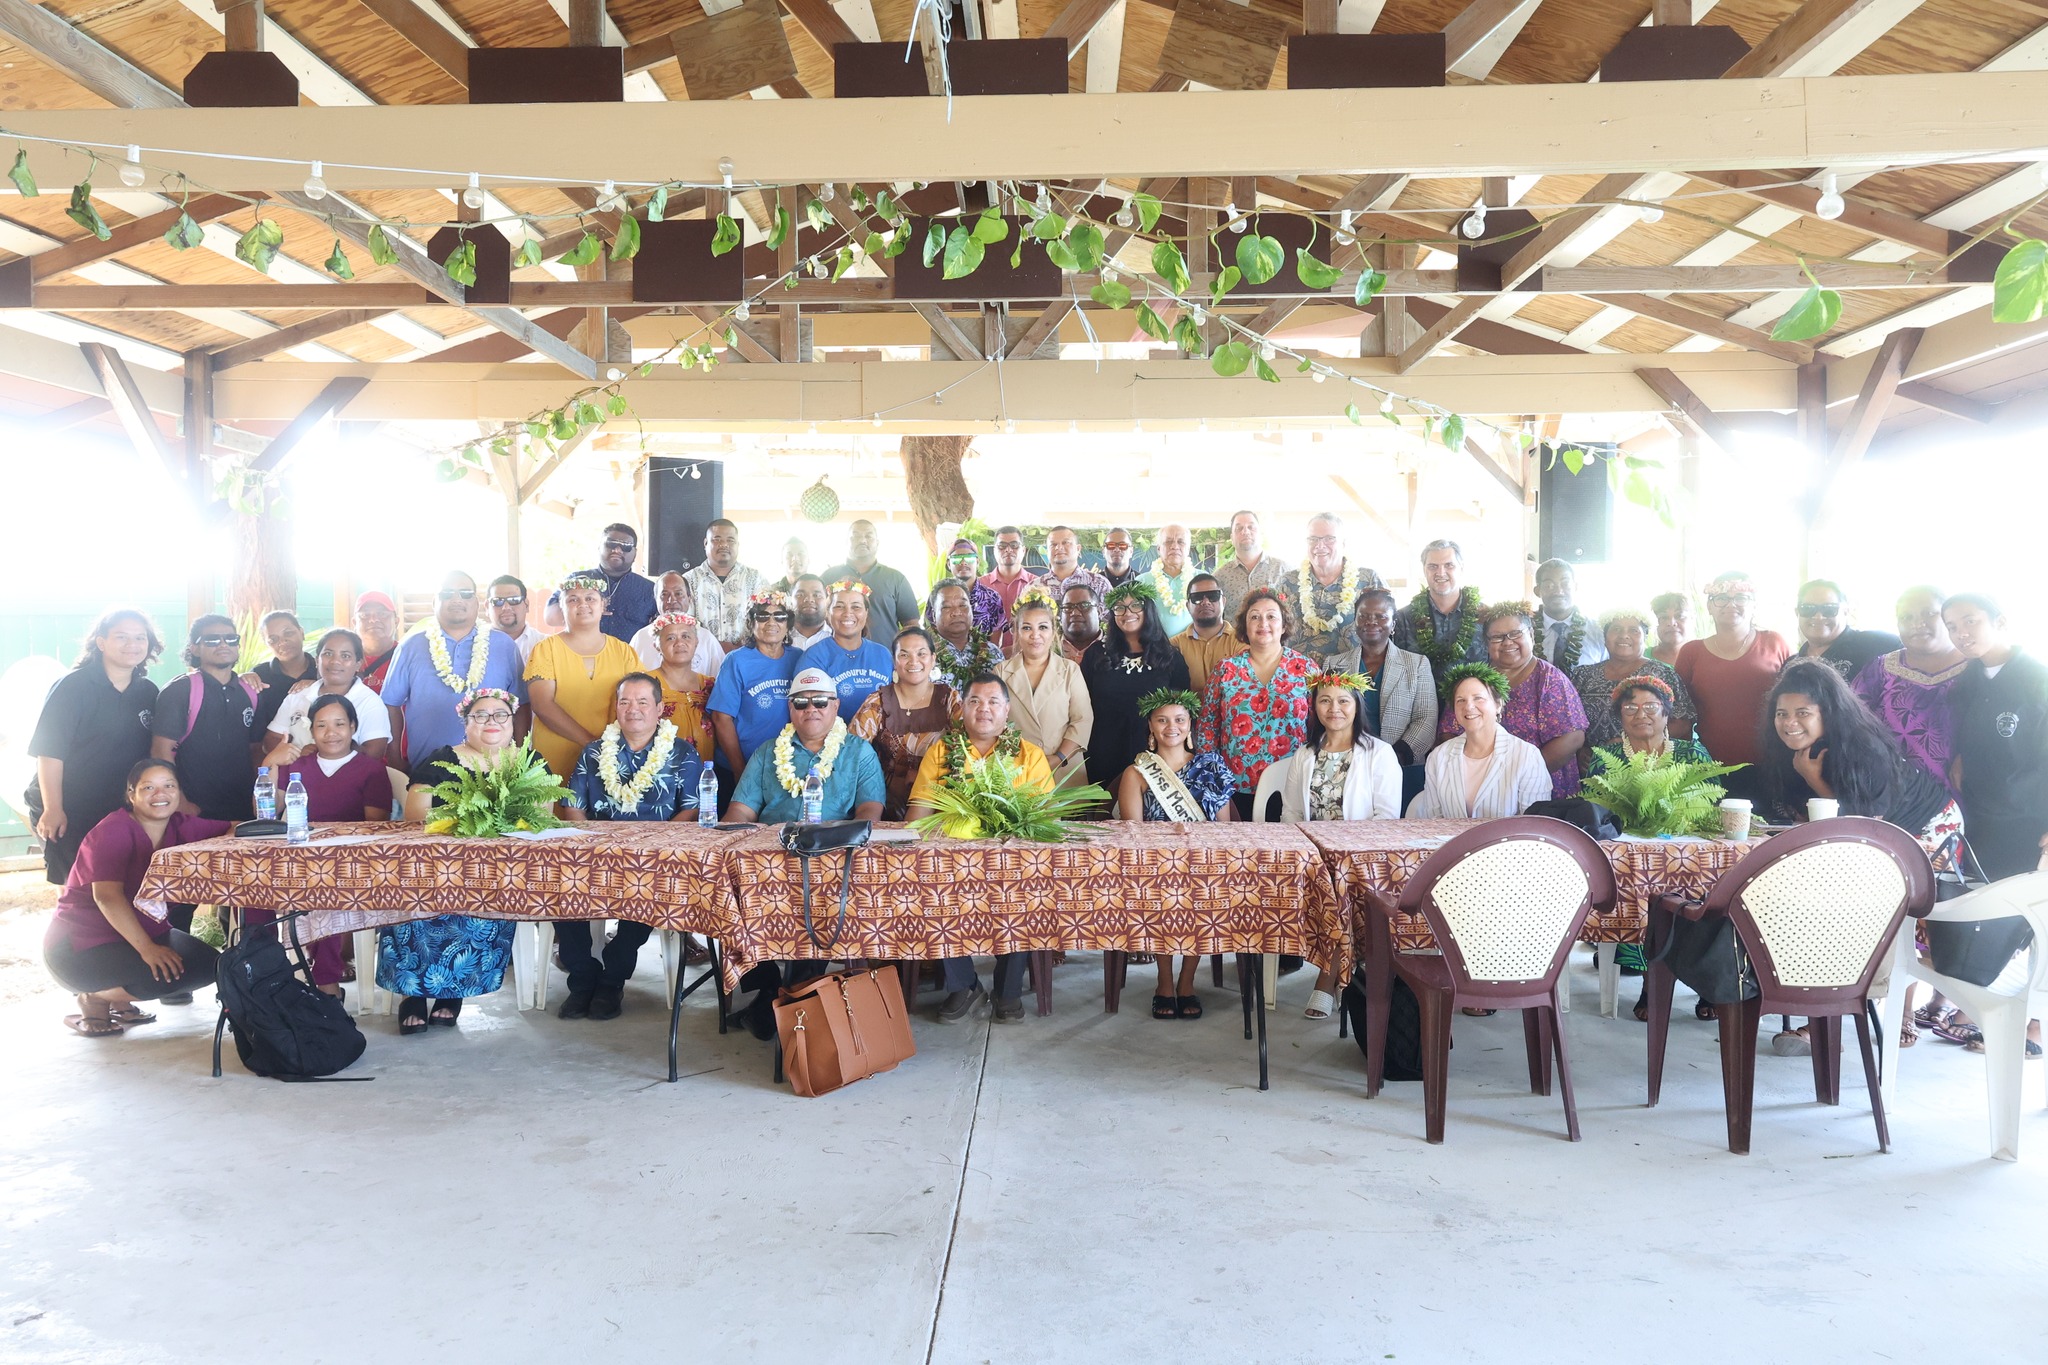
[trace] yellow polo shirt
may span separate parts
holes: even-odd
[[[1194,636],[1192,626],[1171,637],[1171,641],[1181,653],[1188,667],[1192,689],[1199,695],[1205,690],[1209,675],[1220,662],[1245,650],[1245,646],[1236,633],[1234,626],[1227,624],[1215,635],[1205,641]]]
[[[908,805],[928,804],[934,789],[942,782],[945,772],[944,740],[934,740],[925,751],[907,800]],[[1025,741],[1021,744],[1016,762],[1020,773],[1018,785],[1020,789],[1051,793],[1054,785],[1052,772],[1046,755],[1040,747]],[[978,769],[985,756],[969,758],[971,765]]]

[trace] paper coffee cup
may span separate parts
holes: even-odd
[[[1839,815],[1839,800],[1815,797],[1809,799],[1807,805],[1808,822],[1834,818]]]
[[[1747,841],[1750,830],[1752,804],[1749,800],[1731,798],[1722,800],[1719,806],[1724,838],[1736,841]]]

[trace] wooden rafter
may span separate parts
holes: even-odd
[[[1808,75],[1833,70],[1920,6],[1924,0],[1807,0],[1726,73],[1726,78],[1743,79],[1783,75]]]
[[[202,226],[251,206],[246,197],[208,194],[196,196],[184,205],[141,217],[111,229],[110,236],[104,240],[89,235],[34,256],[32,273],[37,280],[48,279],[158,240],[186,212]]]
[[[921,303],[913,306],[915,310],[932,328],[936,342],[952,353],[954,358],[962,360],[980,360],[986,358],[981,347],[938,305]]]
[[[1826,506],[1827,493],[1841,473],[1862,458],[1925,333],[1923,328],[1903,328],[1887,337],[1867,373],[1850,415],[1837,434],[1816,494],[1819,505]]]
[[[1028,358],[1050,337],[1055,335],[1064,319],[1073,312],[1076,306],[1072,299],[1064,299],[1049,305],[1006,350],[1005,358],[1014,360]]]
[[[1618,294],[1604,296],[1604,302],[1648,318],[1796,364],[1808,363],[1813,359],[1814,348],[1807,343],[1775,341],[1763,332],[1726,321],[1720,317],[1647,295]]]
[[[1672,415],[1678,423],[1727,453],[1734,453],[1738,448],[1730,428],[1672,369],[1660,367],[1643,367],[1636,371],[1637,376],[1673,409]]]
[[[1943,258],[1959,244],[1950,232],[1915,218],[1844,195],[1845,210],[1836,221],[1842,226]],[[1758,201],[1790,208],[1812,215],[1822,192],[1816,186],[1784,183],[1792,174],[1754,171],[1701,172],[1696,178],[1732,189]]]
[[[393,310],[380,308],[358,309],[344,308],[279,329],[275,332],[222,348],[212,353],[212,368],[219,370],[250,362],[370,321]]]
[[[124,358],[110,346],[99,343],[83,343],[80,350],[100,383],[104,394],[138,452],[159,462],[176,482],[183,483],[186,473],[183,460],[159,426]]]
[[[248,467],[251,473],[264,474],[276,471],[322,421],[340,410],[361,393],[371,382],[366,376],[346,375],[330,379],[315,398],[290,423]]]
[[[358,0],[362,5],[380,18],[400,37],[417,49],[451,78],[466,89],[468,84],[468,49],[475,44],[466,41],[412,0]]]
[[[1462,299],[1435,322],[1425,328],[1420,338],[1401,352],[1396,363],[1397,372],[1406,373],[1422,362],[1439,344],[1453,336],[1485,306],[1490,296],[1473,296]]]
[[[1041,37],[1065,39],[1070,59],[1090,40],[1096,29],[1122,0],[1070,0],[1069,4],[1048,25]]]
[[[1975,424],[1988,425],[1998,418],[1999,405],[1945,390],[1925,381],[1903,381],[1896,386],[1895,396],[1921,406],[1933,409]]]
[[[1543,0],[1471,0],[1445,27],[1447,70],[1483,81]]]
[[[1495,479],[1515,502],[1522,503],[1526,492],[1522,482],[1501,465],[1499,461],[1473,438],[1467,437],[1463,445],[1464,452],[1479,464],[1483,470]]]
[[[746,361],[753,363],[778,364],[778,357],[752,338],[744,328],[736,322],[730,322],[725,330],[730,332],[733,346]],[[721,313],[717,309],[706,306],[694,306],[687,309],[688,313],[706,326],[715,327],[721,320]],[[725,334],[721,331],[719,340],[725,340]]]

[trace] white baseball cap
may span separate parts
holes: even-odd
[[[790,695],[811,692],[821,692],[837,696],[836,680],[829,673],[819,668],[813,667],[801,670],[793,679],[790,688]]]

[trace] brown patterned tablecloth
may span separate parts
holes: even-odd
[[[1719,874],[1757,845],[1722,841],[1687,842],[1659,841],[1602,841],[1615,873],[1618,894],[1612,914],[1589,914],[1582,939],[1594,942],[1641,942],[1645,933],[1649,900],[1659,892],[1701,896]],[[1453,820],[1315,822],[1298,827],[1325,855],[1356,932],[1363,935],[1364,888],[1394,894],[1441,843],[1481,822]],[[1398,916],[1392,926],[1395,946],[1402,951],[1433,948],[1434,940],[1421,916]]]
[[[736,910],[726,869],[726,852],[744,833],[700,830],[696,825],[631,822],[590,824],[588,833],[553,840],[467,839],[425,834],[418,824],[375,822],[316,826],[308,845],[291,846],[278,839],[219,838],[157,851],[150,865],[137,900],[308,910],[304,934],[314,937],[451,913],[524,920],[621,918],[724,938],[734,936]],[[366,843],[322,844],[335,837],[370,836]]]
[[[739,907],[739,935],[726,943],[732,959],[743,966],[760,960],[858,956],[882,959],[916,959],[1050,949],[1145,951],[1157,953],[1286,953],[1349,967],[1349,927],[1320,852],[1294,825],[1112,823],[1089,841],[1054,845],[1012,841],[959,841],[936,836],[913,843],[872,845],[856,854],[845,930],[837,945],[820,952],[803,932],[801,869],[768,829],[743,836],[728,854]],[[815,861],[812,882],[813,919],[821,939],[831,946],[845,855],[836,852]]]

